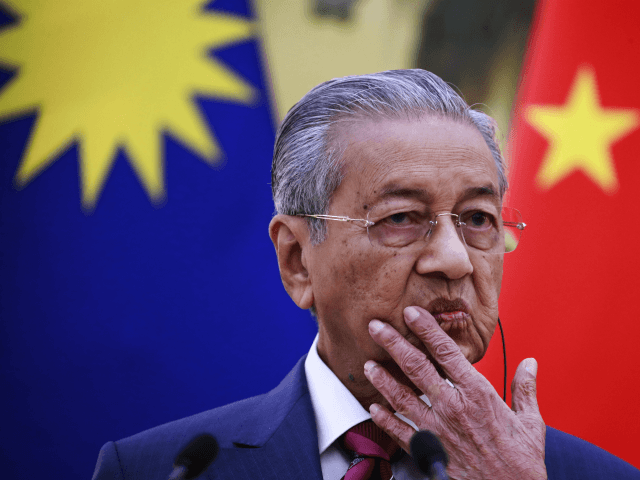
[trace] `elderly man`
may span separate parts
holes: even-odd
[[[516,247],[523,225],[518,213],[502,205],[507,185],[504,162],[494,137],[494,122],[483,113],[472,110],[445,82],[427,71],[407,70],[336,79],[312,89],[288,114],[277,134],[272,171],[272,186],[277,212],[269,227],[284,286],[296,305],[315,314],[320,331],[310,350],[276,389],[268,393],[162,426],[102,447],[94,479],[165,479],[177,452],[200,432],[209,432],[219,440],[220,453],[205,475],[211,479],[306,479],[425,478],[410,456],[410,440],[416,428],[437,433],[449,455],[448,475],[455,479],[640,478],[639,470],[585,442],[544,426],[536,401],[536,361],[528,358],[519,365],[512,385],[513,403],[511,410],[472,365],[483,357],[496,327],[504,253]]]

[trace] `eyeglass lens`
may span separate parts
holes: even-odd
[[[517,247],[524,227],[520,213],[515,208],[503,207],[501,213],[501,218],[496,218],[495,213],[475,208],[466,210],[457,215],[450,216],[457,228],[463,242],[470,247],[490,253],[498,254],[511,252]],[[404,247],[420,240],[428,240],[440,223],[444,221],[444,216],[437,217],[422,215],[416,212],[396,212],[389,215],[376,218],[374,211],[369,214],[368,219],[376,223],[368,229],[369,238],[372,244],[381,246],[397,248]]]

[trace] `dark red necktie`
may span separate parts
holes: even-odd
[[[392,476],[391,459],[400,447],[370,419],[353,427],[341,437],[341,446],[354,457],[349,466],[343,480],[389,480]]]

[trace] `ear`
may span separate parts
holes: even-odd
[[[313,305],[314,299],[311,281],[306,267],[305,254],[305,249],[310,248],[309,233],[305,220],[299,217],[278,214],[271,221],[269,227],[269,235],[275,247],[282,281],[287,292],[295,303],[302,309],[310,309]]]

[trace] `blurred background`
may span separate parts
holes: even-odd
[[[101,445],[154,426],[272,389],[307,351],[318,329],[310,315],[297,309],[282,287],[267,227],[271,217],[270,166],[275,130],[288,109],[312,87],[334,77],[401,68],[425,68],[444,78],[468,101],[496,119],[511,172],[510,204],[520,208],[528,226],[518,250],[506,258],[501,310],[509,355],[509,380],[521,359],[532,355],[540,361],[539,401],[547,424],[584,438],[639,466],[636,446],[621,434],[639,429],[640,417],[634,410],[639,370],[634,359],[640,334],[635,317],[638,258],[626,219],[635,200],[625,184],[640,174],[631,160],[638,141],[640,98],[623,87],[637,78],[638,34],[626,18],[637,18],[637,7],[626,1],[603,12],[588,3],[517,0],[182,0],[39,1],[0,0],[0,283],[2,426],[0,453],[7,478],[90,477]],[[526,116],[529,108],[549,104],[582,114],[573,145],[600,138],[600,156],[586,161],[619,166],[616,183],[604,188],[579,162],[551,183],[536,181],[537,167],[559,148],[562,137]],[[502,395],[503,367],[501,340],[496,334],[486,357],[477,366]],[[591,211],[605,228],[584,229]],[[614,128],[599,128],[615,116]]]
[[[482,104],[497,120],[503,132],[508,132],[510,114],[534,9],[534,1],[410,0],[320,0],[314,1],[283,0],[255,2],[261,23],[262,35],[279,118],[312,87],[325,80],[337,77],[400,68],[423,68],[431,71],[455,86],[469,104]]]

